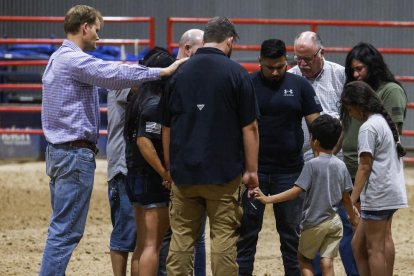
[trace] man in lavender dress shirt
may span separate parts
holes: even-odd
[[[48,145],[46,151],[46,172],[50,178],[50,182],[52,213],[39,275],[64,275],[72,253],[83,235],[94,179],[96,145],[99,134],[99,125],[100,117],[97,87],[102,87],[110,89],[121,89],[135,87],[146,81],[157,80],[161,77],[171,75],[186,59],[178,61],[167,68],[149,68],[138,65],[119,65],[107,63],[83,52],[95,50],[98,39],[98,33],[103,23],[103,18],[98,10],[84,5],[79,5],[70,9],[65,16],[64,28],[67,36],[62,45],[51,57],[44,73],[43,82],[42,126]]]

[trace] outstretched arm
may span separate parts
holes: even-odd
[[[304,190],[298,186],[295,185],[294,187],[284,192],[275,195],[269,196],[265,196],[260,189],[261,188],[255,188],[253,192],[254,192],[254,199],[258,199],[259,200],[263,203],[265,204],[276,203],[287,201],[291,199],[293,199],[299,196]]]
[[[160,73],[160,75],[161,77],[166,76],[170,76],[177,70],[179,66],[188,60],[190,58],[183,58],[181,59],[176,61],[168,67],[166,68],[161,68]]]

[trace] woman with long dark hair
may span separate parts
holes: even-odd
[[[370,85],[381,100],[386,110],[390,115],[397,127],[399,133],[401,136],[404,120],[406,116],[407,98],[405,92],[400,84],[395,78],[389,69],[382,56],[375,47],[368,43],[361,42],[352,49],[348,54],[346,58],[345,70],[346,76],[346,84],[355,81],[362,81]],[[358,167],[358,151],[357,147],[359,127],[363,124],[352,118],[346,128],[342,146],[344,158],[343,160],[347,166],[352,179],[354,180]]]
[[[126,192],[134,208],[136,226],[137,230],[137,244],[132,257],[132,275],[157,275],[159,255],[163,239],[169,227],[168,207],[170,202],[169,191],[162,185],[163,181],[172,182],[171,176],[164,166],[164,161],[161,136],[161,125],[157,123],[157,105],[168,81],[169,77],[164,77],[157,81],[144,83],[128,105],[125,116],[124,137],[126,141],[126,161],[128,170]],[[167,67],[176,60],[170,53],[158,52],[150,57],[146,63],[146,67]]]
[[[356,81],[362,81],[371,86],[382,103],[384,108],[390,116],[390,117],[395,124],[399,134],[401,135],[403,127],[403,123],[406,116],[407,98],[406,94],[400,83],[396,79],[389,69],[382,56],[374,46],[368,43],[361,42],[354,47],[347,55],[345,64],[346,84]],[[345,132],[342,145],[344,160],[353,182],[355,182],[357,171],[359,167],[358,158],[358,135],[362,122],[352,118],[348,120],[344,117],[347,113],[346,107],[342,103],[341,108],[341,119],[344,123],[344,128]],[[394,247],[390,229],[388,230],[386,240],[388,244],[386,255],[388,265],[393,267],[393,261],[395,257]],[[360,203],[358,198],[356,206],[360,212]]]
[[[403,156],[407,153],[399,141],[399,135],[396,125],[377,94],[367,83],[360,81],[354,81],[345,85],[341,98],[341,119],[345,128],[349,128],[351,117],[362,124],[359,130],[357,145],[358,151],[359,164],[351,197],[354,207],[359,197],[361,197],[361,218],[358,224],[352,243],[353,252],[361,276],[392,276],[395,256],[395,250],[391,232],[392,216],[399,208],[407,208],[407,199],[404,175]]]

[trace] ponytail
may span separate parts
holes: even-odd
[[[388,124],[393,134],[394,140],[396,142],[397,148],[398,156],[401,157],[405,156],[407,152],[406,151],[404,147],[401,144],[399,140],[399,133],[395,124],[392,120],[389,114],[383,106],[384,105],[380,105],[378,108],[379,113],[382,115]]]

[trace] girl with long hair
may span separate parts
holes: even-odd
[[[169,227],[168,207],[170,202],[169,191],[162,185],[163,181],[172,182],[171,176],[164,166],[161,133],[161,125],[157,123],[157,105],[170,77],[163,77],[159,80],[145,83],[140,87],[127,107],[124,130],[124,136],[126,143],[126,161],[128,170],[126,192],[134,208],[135,220],[137,231],[137,244],[132,257],[131,275],[157,275],[159,255],[163,239]],[[145,64],[145,66],[166,68],[176,60],[170,53],[158,52],[151,56]]]
[[[398,131],[401,135],[403,127],[403,123],[406,116],[407,98],[406,94],[400,83],[396,79],[389,69],[382,56],[375,47],[368,43],[361,42],[354,47],[347,55],[345,64],[346,84],[355,81],[362,81],[370,85],[381,100],[385,108],[390,115],[392,119],[397,126]],[[353,180],[355,180],[356,172],[358,168],[357,143],[358,131],[362,123],[352,118],[343,139],[342,147],[345,163]]]
[[[395,250],[391,232],[392,215],[399,209],[408,207],[407,200],[402,156],[407,153],[399,141],[399,135],[397,127],[378,95],[367,83],[360,81],[354,81],[345,85],[341,98],[341,104],[340,115],[344,128],[348,129],[352,118],[362,123],[358,135],[358,152],[359,164],[351,197],[352,202],[355,206],[359,196],[361,200],[361,218],[358,224],[352,243],[353,252],[361,276],[392,276],[395,256]]]

